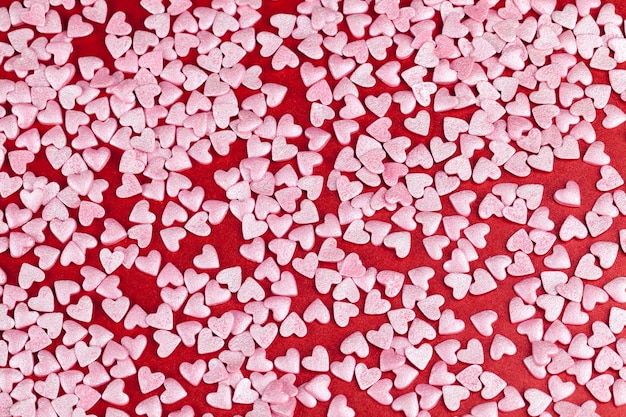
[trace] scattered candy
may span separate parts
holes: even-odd
[[[144,0],[115,11],[105,0],[22,1],[0,8],[0,62],[3,68],[0,92],[0,415],[141,415],[178,417],[236,415],[249,417],[311,415],[339,417],[396,412],[408,417],[425,417],[450,412],[489,417],[520,410],[530,416],[613,416],[626,402],[626,340],[620,336],[626,325],[626,279],[620,269],[626,246],[624,178],[614,136],[623,137],[626,91],[624,8],[597,0],[557,1],[317,0],[271,5],[258,0],[215,0],[203,7],[186,0]],[[354,392],[342,394],[334,378],[352,385]]]

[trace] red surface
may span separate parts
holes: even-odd
[[[422,234],[419,230],[412,234],[412,249],[409,257],[399,261],[390,249],[368,245],[362,246],[339,242],[344,251],[358,253],[365,265],[404,272],[421,265],[432,266],[437,272],[428,294],[440,293],[446,298],[445,307],[450,308],[466,322],[466,330],[460,335],[438,337],[431,345],[450,338],[460,339],[463,347],[468,339],[476,337],[484,343],[486,360],[483,369],[497,373],[522,393],[526,388],[535,387],[547,392],[547,380],[535,380],[521,362],[531,352],[527,338],[518,334],[508,318],[508,302],[514,296],[512,285],[520,279],[509,277],[499,284],[498,290],[480,297],[469,296],[460,301],[453,300],[450,289],[443,284],[443,262],[433,262],[421,249]],[[528,178],[517,178],[504,172],[499,182],[542,183],[545,187],[543,204],[550,208],[551,217],[558,227],[569,213],[583,217],[601,193],[596,190],[595,183],[600,178],[599,169],[579,161],[563,161],[556,159],[552,174],[533,172]],[[239,247],[243,242],[239,221],[230,213],[223,223],[214,227],[209,238],[186,237],[177,253],[170,253],[163,247],[158,236],[160,222],[156,222],[150,249],[158,249],[163,257],[162,265],[170,261],[183,270],[190,266],[204,243],[211,243],[217,248],[222,268],[239,264],[243,268],[244,277],[252,275],[256,265],[239,256]],[[207,360],[218,355],[198,355],[194,349],[180,345],[172,356],[164,360],[157,357],[155,344],[150,343],[144,354],[136,363],[136,368],[146,365],[180,381],[190,396],[171,406],[164,406],[164,416],[186,404],[193,406],[197,416],[210,410],[217,417],[244,414],[250,407],[237,405],[232,411],[211,410],[205,402],[205,395],[216,390],[216,385],[192,387],[181,378],[178,369],[180,363],[201,358]],[[376,329],[387,317],[361,315],[351,320],[348,328],[339,328],[332,323],[328,325],[310,324],[306,338],[278,338],[266,352],[269,359],[284,355],[289,347],[296,347],[304,358],[318,344],[325,346],[332,361],[344,359],[338,345],[352,332]],[[259,64],[263,67],[262,81],[284,84],[289,87],[288,95],[280,106],[267,112],[277,117],[291,112],[299,125],[308,126],[308,107],[304,97],[306,90],[302,84],[297,69],[287,69],[277,73],[272,70],[269,59],[259,57],[255,51],[244,58],[243,65]],[[495,362],[488,358],[489,338],[480,336],[469,322],[470,315],[488,308],[500,314],[494,329],[517,343],[518,355]],[[136,270],[119,268],[115,273],[121,277],[120,288],[133,304],[139,304],[148,312],[155,311],[161,301],[155,279]],[[236,166],[245,155],[245,141],[237,140],[227,157],[214,156],[214,161],[208,166],[197,165],[183,173],[205,189],[207,199],[225,199],[225,192],[212,181],[215,170]],[[108,216],[114,218],[127,228],[133,225],[126,218],[138,198],[119,200],[114,195],[121,178],[116,169],[122,152],[112,148],[113,155],[105,171],[97,176],[110,182],[103,204]],[[346,383],[332,376],[331,393],[345,395],[358,416],[389,416],[402,415],[375,402],[353,382]],[[483,266],[482,260],[492,255],[506,253],[505,241],[517,228],[505,220],[492,218],[485,222],[491,226],[487,248],[478,251],[481,259],[472,264],[472,269]],[[606,144],[606,153],[612,157],[611,164],[622,173],[626,173],[626,161],[623,157],[624,128],[605,130],[600,123],[604,113],[599,111],[595,126],[598,138]],[[96,30],[89,38],[74,41],[71,62],[84,55],[109,56],[104,44],[104,26],[95,24]],[[587,252],[592,241],[603,240],[618,241],[618,231],[626,226],[626,220],[621,216],[614,220],[613,228],[598,238],[566,242],[574,267],[579,256]],[[292,300],[292,310],[300,314],[317,297],[331,306],[332,296],[317,294],[312,281],[297,275],[299,295]],[[563,187],[568,179],[575,179],[581,187],[582,205],[578,210],[557,205],[552,198],[554,191]],[[128,22],[136,29],[142,28],[147,13],[133,1],[110,0],[109,17],[116,9],[126,12]],[[270,30],[269,17],[278,12],[295,12],[295,1],[266,1],[260,11],[264,17],[255,27],[257,31]],[[82,284],[79,267],[58,265],[46,274],[48,278],[44,283],[34,285],[27,293],[34,297],[40,287],[58,279],[73,279]],[[36,264],[38,260],[31,252],[19,259],[11,259],[8,253],[0,254],[0,264],[9,277],[9,283],[15,283],[22,262]],[[117,340],[125,335],[145,334],[151,342],[152,329],[125,330],[121,324],[112,323],[104,313],[96,309],[93,320],[113,331]],[[51,167],[41,153],[28,170],[65,185],[65,178]],[[427,143],[429,138],[418,137],[405,130],[401,122],[405,117],[394,103],[388,115],[394,120],[393,134],[405,134],[411,138],[412,144]],[[323,165],[315,169],[314,174],[327,176],[332,169],[334,158],[341,146],[333,140],[321,152],[325,157]],[[326,189],[316,203],[321,218],[326,213],[336,213],[339,201],[335,193]],[[570,327],[572,332],[591,334],[590,324],[596,320],[607,321],[610,302],[591,311],[588,325]],[[133,416],[135,404],[153,394],[144,395],[139,392],[136,376],[125,380],[131,403],[123,409]],[[443,135],[440,122],[444,116],[469,117],[474,109],[440,114],[431,111],[431,135]],[[461,415],[483,399],[475,392],[455,414],[447,411],[440,402],[431,415]],[[606,271],[598,286],[619,275],[626,275],[625,256],[621,251],[614,267]],[[496,182],[488,181],[480,186],[465,181],[459,189],[472,189],[477,193],[479,202]],[[320,404],[310,411],[299,404],[295,416],[326,416],[328,404]],[[579,404],[593,398],[584,387],[577,386],[576,394],[566,400]],[[610,403],[599,405],[597,413],[603,416],[617,416],[625,414]],[[242,307],[236,301],[212,309],[213,316]],[[78,229],[98,237],[103,230],[102,221],[96,221],[93,227]],[[380,349],[371,348],[371,354],[364,362],[370,366],[377,365]],[[85,264],[99,266],[98,250],[90,250]],[[296,386],[307,381],[316,374],[303,370],[298,376]],[[101,401],[89,413],[102,416],[107,403]],[[396,91],[378,83],[368,94]],[[50,233],[46,233],[46,245],[64,247]],[[158,217],[168,198],[161,205],[151,201],[150,207]],[[19,200],[16,194],[0,201],[0,208]],[[540,257],[533,256],[537,274],[545,270]],[[303,137],[289,141],[306,150],[307,139]],[[430,366],[417,379],[416,383],[427,383]],[[369,114],[359,119],[362,128],[375,119]],[[607,82],[606,75],[594,71],[594,82]],[[618,13],[626,16],[626,3],[616,2]],[[476,214],[478,204],[474,202],[471,223],[480,222]],[[244,87],[235,91],[240,100],[249,93]],[[388,220],[392,213],[382,212],[374,217]],[[441,214],[455,214],[451,206],[446,205]],[[0,77],[15,79],[15,74],[0,72]],[[179,311],[175,316],[175,322],[187,320]],[[392,307],[401,307],[400,296],[392,301]],[[92,292],[90,296],[99,306],[100,296]],[[299,247],[293,257],[303,257],[305,253]],[[453,372],[461,371],[463,364],[448,368]],[[272,164],[271,169],[275,173],[283,164]],[[295,41],[289,40],[285,44],[295,50]],[[524,411],[502,415],[523,416]],[[14,149],[14,142],[4,144],[9,150]],[[115,246],[126,246],[133,241],[127,240]],[[402,63],[404,69],[412,65],[410,61]],[[588,146],[581,142],[581,155]],[[322,239],[317,239],[314,250],[318,249]],[[186,57],[184,62],[193,62],[195,57]],[[567,375],[559,375],[565,380],[575,380]],[[80,294],[72,296],[72,303],[79,299]],[[106,64],[112,68],[112,59],[106,59]],[[625,106],[613,98],[610,103]],[[10,172],[7,162],[1,169]],[[363,307],[363,295],[357,306]],[[442,168],[437,165],[430,173]],[[262,285],[270,292],[265,280]],[[324,58],[315,64],[325,64]],[[324,127],[331,130],[329,122]],[[76,217],[76,210],[69,210]],[[430,364],[436,362],[436,354]]]

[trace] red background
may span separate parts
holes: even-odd
[[[530,345],[525,336],[518,335],[508,316],[508,302],[514,296],[513,285],[520,278],[509,277],[493,292],[479,297],[469,296],[459,302],[451,298],[451,290],[443,284],[443,261],[435,262],[427,257],[421,246],[422,234],[419,230],[412,234],[412,251],[406,259],[398,260],[391,249],[369,245],[361,246],[340,242],[341,249],[359,254],[365,265],[404,272],[421,265],[432,266],[437,272],[428,294],[440,293],[446,298],[445,308],[451,308],[467,325],[461,335],[438,337],[431,345],[452,337],[461,340],[463,347],[468,339],[477,338],[483,342],[487,359],[482,369],[496,373],[521,392],[532,386],[547,392],[547,380],[534,379],[522,364],[522,359],[530,355]],[[598,168],[579,161],[563,161],[556,159],[552,173],[533,172],[528,178],[517,178],[505,172],[498,182],[541,183],[545,188],[542,205],[549,207],[551,216],[558,228],[567,215],[573,214],[582,219],[600,194],[594,186],[600,176]],[[150,249],[158,249],[163,257],[162,266],[170,260],[182,270],[188,268],[204,243],[212,243],[217,249],[222,268],[241,264],[245,276],[251,276],[256,266],[239,255],[239,246],[244,243],[239,221],[230,213],[221,224],[213,227],[210,237],[199,238],[189,234],[181,243],[181,250],[170,254],[162,245],[158,234],[160,223],[156,222]],[[362,315],[352,319],[346,328],[329,325],[309,324],[306,338],[278,338],[266,352],[269,359],[283,355],[290,346],[299,349],[302,357],[309,355],[316,344],[327,348],[331,361],[344,359],[338,348],[342,340],[356,330],[376,329],[386,320],[385,316]],[[199,356],[206,360],[218,355],[198,355],[194,349],[180,345],[172,356],[163,360],[156,356],[156,344],[149,344],[143,356],[135,362],[137,369],[143,365],[177,379],[190,395],[172,406],[164,406],[164,415],[187,404],[193,406],[197,416],[208,411],[205,395],[216,390],[216,386],[192,387],[180,377],[178,367],[183,361],[194,362]],[[298,69],[272,70],[269,59],[259,57],[256,49],[241,61],[246,66],[257,64],[264,68],[260,80],[287,85],[289,91],[283,103],[267,113],[278,117],[289,112],[301,126],[308,127],[309,108]],[[515,341],[519,354],[494,362],[487,357],[491,338],[479,335],[469,321],[469,316],[484,309],[494,309],[500,316],[493,329]],[[210,165],[196,165],[183,173],[205,189],[207,199],[225,199],[225,192],[212,181],[215,170],[237,166],[245,154],[245,141],[237,140],[227,157],[216,156]],[[122,277],[120,288],[133,304],[139,304],[148,312],[154,312],[161,301],[155,279],[136,270],[120,268],[114,273]],[[141,198],[117,199],[114,190],[120,185],[121,177],[117,169],[121,152],[111,147],[112,157],[105,170],[96,176],[110,181],[103,204],[108,216],[114,218],[127,228],[133,225],[127,219],[131,208]],[[334,395],[344,394],[357,415],[402,415],[375,402],[353,382],[347,384],[331,375],[330,390]],[[481,259],[472,263],[472,269],[484,266],[482,260],[492,255],[506,253],[505,241],[517,228],[506,220],[492,218],[486,221],[491,227],[487,248],[478,251]],[[624,141],[624,126],[608,131],[601,126],[603,112],[599,110],[595,126],[598,138],[606,144],[606,153],[611,156],[611,164],[621,172],[626,172],[626,160],[621,157]],[[106,65],[113,69],[113,63],[104,44],[104,25],[94,24],[95,30],[91,36],[73,41],[74,51],[69,61],[75,63],[78,56],[93,55],[105,59]],[[625,223],[621,216],[614,220],[614,227],[597,238],[565,243],[574,266],[568,273],[572,274],[578,258],[597,240],[618,241],[618,231]],[[314,299],[319,298],[331,306],[332,296],[317,294],[312,281],[297,275],[299,295],[292,300],[292,310],[301,314]],[[582,207],[575,209],[562,207],[554,202],[552,195],[570,179],[576,180],[581,187]],[[143,28],[143,19],[149,14],[134,1],[110,0],[108,17],[118,10],[124,11],[134,29]],[[276,31],[269,24],[269,17],[279,12],[295,13],[296,2],[287,1],[265,1],[260,11],[263,17],[255,26],[257,33],[263,30]],[[78,266],[62,267],[58,265],[46,273],[47,281],[35,285],[27,292],[34,297],[42,285],[52,286],[54,279],[73,279],[82,284]],[[93,320],[113,331],[118,341],[122,336],[143,333],[151,340],[152,329],[125,330],[121,324],[115,324],[97,307]],[[11,259],[8,253],[0,254],[0,264],[14,285],[22,262],[38,263],[32,251],[20,259]],[[393,119],[392,135],[404,134],[412,138],[412,147],[419,143],[428,143],[429,139],[407,133],[401,122],[406,117],[413,117],[417,110],[405,117],[394,103],[387,115]],[[50,166],[42,151],[27,169],[65,186],[65,178]],[[325,159],[323,165],[315,168],[314,174],[328,176],[341,145],[332,140],[321,152]],[[437,114],[431,111],[431,135],[442,136],[441,121],[445,115],[469,119],[474,109]],[[324,213],[336,213],[339,201],[335,193],[326,189],[316,203],[322,219]],[[571,331],[591,334],[591,323],[596,320],[607,321],[610,302],[590,312],[589,324],[570,327]],[[470,219],[471,224],[481,221],[476,214],[479,202],[496,182],[488,181],[481,186],[466,181],[459,189],[473,189],[479,196]],[[123,409],[132,415],[136,404],[154,393],[145,396],[139,392],[135,376],[125,380],[131,403]],[[430,414],[435,415],[461,415],[485,400],[473,393],[456,414],[448,412],[441,402]],[[596,285],[600,286],[614,277],[624,274],[624,255],[621,251],[615,264]],[[296,416],[326,416],[327,403],[310,410],[298,404]],[[585,388],[577,386],[576,393],[566,400],[579,404],[593,398]],[[597,412],[604,417],[624,414],[610,404],[599,405]],[[225,311],[244,308],[235,301],[212,309],[212,315],[219,316]],[[398,91],[407,87],[390,88],[379,82],[364,95]],[[248,411],[248,406],[235,406],[232,411],[209,410],[216,416],[228,416]],[[104,229],[100,220],[90,227],[78,229],[98,237]],[[99,248],[88,252],[86,265],[99,266]],[[379,348],[372,348],[370,356],[363,361],[369,366],[378,365]],[[304,370],[298,375],[297,386],[307,381],[316,374]],[[89,413],[102,416],[107,403],[100,401]],[[151,210],[159,215],[168,200],[161,203],[150,201]],[[369,114],[357,120],[363,129],[376,118]],[[0,201],[0,207],[19,201],[17,193]],[[594,83],[607,83],[607,75],[594,71]],[[416,383],[427,383],[430,367],[419,374]],[[305,136],[289,141],[306,150],[307,141]],[[243,87],[235,91],[240,101],[252,92]],[[539,257],[533,256],[537,274],[545,269]],[[63,247],[49,232],[45,244]],[[626,15],[626,3],[617,3],[618,14]],[[443,215],[456,214],[450,205],[444,204]],[[94,292],[89,294],[98,307],[102,298]],[[189,319],[179,312],[174,315],[176,323]],[[391,214],[383,211],[374,217],[388,220]],[[296,41],[289,39],[284,43],[295,51]],[[2,71],[1,78],[15,79],[15,75]],[[270,170],[275,172],[285,163],[271,164]],[[397,296],[392,302],[392,308],[402,306]],[[452,372],[458,373],[464,365],[449,367]],[[412,65],[411,59],[402,62],[403,70]],[[294,257],[304,257],[305,252],[298,248]],[[8,150],[15,149],[15,144],[10,141],[5,144]],[[610,103],[624,106],[617,96]],[[115,246],[126,246],[134,242],[126,240]],[[2,169],[13,174],[6,161]],[[525,409],[508,415],[526,415]],[[194,62],[194,56],[188,56],[183,62]],[[322,239],[317,239],[314,251],[318,250]],[[209,2],[202,1],[194,6],[208,6]],[[568,375],[559,375],[565,380],[575,380]],[[325,65],[327,56],[315,64]],[[581,155],[588,146],[581,142]],[[339,27],[349,33],[344,21]],[[75,303],[83,293],[71,297]],[[323,127],[332,132],[328,121]],[[443,168],[436,165],[429,173]],[[38,126],[42,134],[48,127]],[[567,3],[559,0],[558,9]],[[301,64],[309,59],[301,55]],[[77,210],[70,210],[73,216],[77,217]],[[335,111],[343,107],[334,103]],[[363,295],[358,304],[362,310]],[[263,285],[269,293],[267,281]]]

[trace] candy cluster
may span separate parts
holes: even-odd
[[[259,417],[389,415],[410,417],[515,415],[576,417],[619,415],[626,400],[626,308],[626,277],[620,276],[626,250],[626,194],[622,176],[626,89],[626,44],[624,21],[613,4],[592,0],[565,3],[554,0],[326,0],[288,1],[232,0],[190,1],[22,0],[0,8],[0,415],[33,417],[232,416]]]

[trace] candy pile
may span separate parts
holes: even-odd
[[[302,2],[258,0],[140,0],[15,0],[0,12],[0,415],[33,417],[214,416],[276,417],[373,415],[419,417],[449,415],[492,417],[503,415],[582,417],[622,415],[626,401],[626,307],[626,221],[623,154],[626,99],[626,43],[623,11],[599,0],[560,2],[553,0],[307,0]]]

